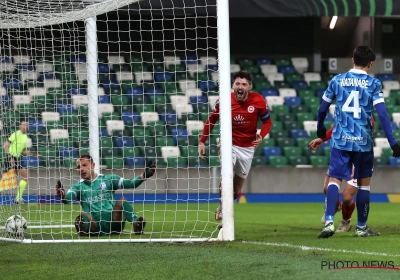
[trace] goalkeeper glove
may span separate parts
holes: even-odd
[[[61,198],[59,199],[64,200],[66,199],[65,190],[60,180],[58,180],[56,186],[56,194]]]
[[[391,147],[391,148],[393,152],[393,157],[397,158],[400,157],[400,145],[397,143],[392,146]]]
[[[317,129],[317,134],[318,138],[325,139],[326,137],[326,128],[324,127],[321,129]]]
[[[143,173],[143,178],[146,179],[152,177],[154,175],[156,166],[156,163],[152,163],[154,162],[151,160],[149,160]]]

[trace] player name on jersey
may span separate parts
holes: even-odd
[[[357,86],[363,88],[367,88],[368,86],[368,80],[364,79],[348,78],[342,78],[344,79],[340,79],[340,86]]]

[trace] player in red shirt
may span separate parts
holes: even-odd
[[[346,185],[343,191],[343,202],[341,205],[339,197],[338,198],[336,212],[342,210],[342,219],[339,226],[335,232],[347,232],[351,229],[352,225],[351,226],[350,220],[355,208],[354,196],[357,194],[358,188],[357,183],[357,179],[353,179],[354,173],[354,168],[352,174],[350,180],[348,180]],[[326,134],[326,138],[317,138],[313,140],[309,143],[309,147],[311,150],[315,150],[319,147],[325,142],[331,139],[332,132],[334,127],[332,126]],[[326,174],[324,182],[324,194],[326,194],[328,184],[330,179],[329,174]],[[321,223],[325,224],[325,213],[321,219]],[[372,131],[374,128],[374,118],[372,118]]]
[[[240,71],[233,74],[233,91],[231,94],[232,118],[232,147],[234,172],[233,183],[234,199],[238,198],[246,178],[250,169],[252,160],[254,155],[254,150],[258,148],[264,138],[270,131],[272,123],[266,102],[262,95],[250,91],[252,87],[252,74],[247,71]],[[211,113],[205,123],[198,147],[199,157],[204,160],[205,147],[205,143],[214,126],[219,119],[219,114],[220,108],[218,99]],[[220,205],[217,209],[215,215],[216,220],[222,220],[222,202],[220,199]],[[259,134],[257,134],[257,125],[259,117],[263,124]],[[221,183],[219,187],[220,196],[221,198]]]

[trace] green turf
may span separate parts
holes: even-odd
[[[388,204],[373,203],[369,220],[370,228],[381,232],[381,237],[365,238],[354,237],[354,231],[339,233],[328,239],[316,239],[322,227],[320,220],[323,209],[323,204],[235,204],[235,242],[215,242],[174,244],[162,243],[97,243],[39,244],[23,245],[16,243],[0,242],[0,265],[3,269],[0,279],[103,279],[107,278],[138,279],[333,279],[354,279],[358,278],[371,279],[400,279],[400,271],[377,269],[357,269],[335,270],[321,269],[321,261],[356,261],[360,263],[371,261],[390,262],[396,268],[400,267],[400,255],[398,214],[400,209],[400,204]],[[144,209],[137,209],[140,213],[144,213],[149,222],[144,236],[152,236],[148,230],[159,232],[153,236],[161,236],[172,229],[194,236],[200,234],[199,229],[203,227],[207,233],[211,233],[216,224],[212,212],[207,212],[208,208],[206,204],[175,205],[169,204],[166,209],[164,205],[145,205]],[[35,213],[36,218],[44,219],[49,207],[55,208],[53,219],[59,219],[62,212],[55,206],[31,206],[31,213]],[[69,217],[74,218],[79,209],[77,205],[73,205],[73,211],[64,211],[63,219],[66,223]],[[62,236],[67,239],[77,235],[70,231],[63,230]],[[195,222],[196,218],[206,221],[200,227]],[[122,237],[130,237],[129,229],[126,229]],[[25,212],[28,222],[35,217]],[[166,222],[171,219],[175,219],[182,222]],[[336,218],[336,225],[339,221],[340,212]],[[38,238],[39,234],[33,233],[32,237]],[[151,220],[159,221],[152,225]],[[48,232],[43,238],[49,238]],[[357,212],[353,216],[355,222]],[[184,223],[185,218],[190,222]],[[215,204],[209,208],[214,209]]]

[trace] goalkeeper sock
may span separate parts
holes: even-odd
[[[135,222],[137,219],[138,218],[136,213],[133,208],[131,204],[126,201],[124,201],[122,205],[122,209],[124,217],[131,223]]]
[[[326,223],[332,222],[336,211],[336,205],[339,193],[340,186],[336,183],[332,182],[330,182],[328,186],[326,195],[325,200],[325,211]]]
[[[346,205],[344,202],[342,205],[342,214],[343,220],[347,220],[351,219],[353,213],[355,208],[355,203],[353,200],[352,203],[350,205]]]
[[[358,221],[357,225],[358,227],[362,227],[366,226],[366,223],[368,218],[370,201],[370,186],[360,186],[357,194],[356,207],[357,207]]]
[[[19,188],[16,198],[16,200],[21,200],[25,189],[26,188],[28,183],[23,179],[21,179],[19,184]]]

